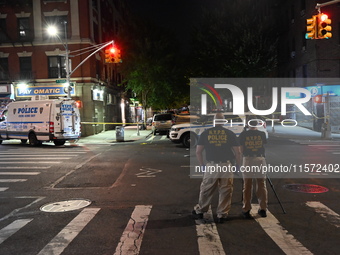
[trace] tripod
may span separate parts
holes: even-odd
[[[266,177],[276,197],[281,207],[284,214],[286,214],[286,213],[285,209],[284,209],[282,204],[274,188],[274,186],[271,180],[267,174]]]

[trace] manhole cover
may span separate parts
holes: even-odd
[[[285,188],[289,190],[297,192],[310,193],[323,193],[328,191],[329,189],[326,188],[318,185],[308,184],[286,184],[288,185],[284,185],[284,189]]]
[[[63,201],[50,203],[45,205],[40,208],[41,211],[48,212],[65,212],[80,209],[88,206],[92,203],[91,202],[90,200],[82,199],[71,199],[73,200],[69,200]]]

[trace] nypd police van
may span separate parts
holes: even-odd
[[[6,110],[2,113],[2,117],[0,121],[0,145],[3,140],[14,139],[20,139],[22,143],[30,142],[28,143],[34,146],[40,145],[44,141],[53,141],[55,145],[63,145],[68,140],[74,140],[80,138],[81,134],[81,127],[79,110],[76,105],[76,101],[66,98],[62,98],[58,99],[52,99],[32,101],[20,101],[9,103]]]

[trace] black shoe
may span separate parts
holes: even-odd
[[[242,212],[242,216],[246,219],[252,219],[253,218],[250,214],[250,210],[249,210],[245,212],[243,210]]]
[[[203,219],[203,213],[196,213],[196,212],[194,209],[192,212],[192,215],[196,216],[198,219]]]
[[[261,217],[267,217],[267,215],[266,210],[260,209],[259,208],[258,213]]]

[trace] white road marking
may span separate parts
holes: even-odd
[[[210,208],[206,214],[205,212],[206,221],[201,224],[196,225],[196,229],[198,241],[199,253],[203,255],[212,255],[214,254],[225,255],[225,252],[218,233],[216,225],[214,221],[211,209]]]
[[[26,166],[19,167],[21,166],[12,166],[10,167],[6,166],[4,167],[0,167],[0,169],[48,169],[52,167],[50,166],[41,166],[43,167],[34,166],[30,167]]]
[[[149,168],[142,168],[140,169],[141,173],[137,173],[136,176],[139,177],[156,177],[156,173],[162,172],[162,170]]]
[[[0,244],[3,242],[12,235],[31,221],[34,219],[21,219],[13,222],[7,226],[0,230]]]
[[[40,172],[0,172],[0,175],[36,175],[40,174]]]
[[[145,141],[153,141],[151,140],[155,139],[156,136],[152,136]]]
[[[1,162],[1,164],[58,164],[62,162],[63,161],[20,161],[12,162],[14,161],[9,161],[7,162]]]
[[[133,254],[135,255],[139,254],[142,241],[146,227],[149,215],[151,211],[152,207],[151,205],[137,205],[134,210],[126,227],[120,239],[120,241],[116,248],[114,255],[129,255]]]
[[[290,255],[298,255],[313,254],[297,240],[296,240],[294,236],[290,234],[281,226],[279,221],[267,210],[267,217],[264,218],[259,216],[257,213],[260,206],[256,204],[252,204],[252,208],[251,213],[256,221],[258,222],[263,229],[268,235],[282,250],[285,254]]]
[[[160,140],[164,140],[167,139],[167,136],[165,135],[161,137]]]
[[[306,202],[306,205],[312,208],[330,223],[338,228],[340,227],[340,215],[335,212],[323,204],[319,202],[313,201],[310,201]]]
[[[308,146],[324,147],[339,147],[340,145],[328,144],[310,144]]]
[[[0,161],[5,160],[52,160],[54,159],[61,160],[72,159],[69,157],[60,157],[56,156],[54,157],[49,158],[45,157],[37,158],[33,157],[23,158],[19,157],[9,158],[8,157],[2,158],[0,156]]]
[[[9,187],[0,187],[0,192],[6,191],[8,188]]]
[[[86,208],[81,211],[72,221],[53,238],[37,255],[44,255],[48,254],[55,255],[61,254],[64,250],[72,241],[83,229],[93,218],[98,212],[101,208]]]
[[[24,182],[28,180],[26,179],[0,179],[0,183],[9,183],[20,182]]]

